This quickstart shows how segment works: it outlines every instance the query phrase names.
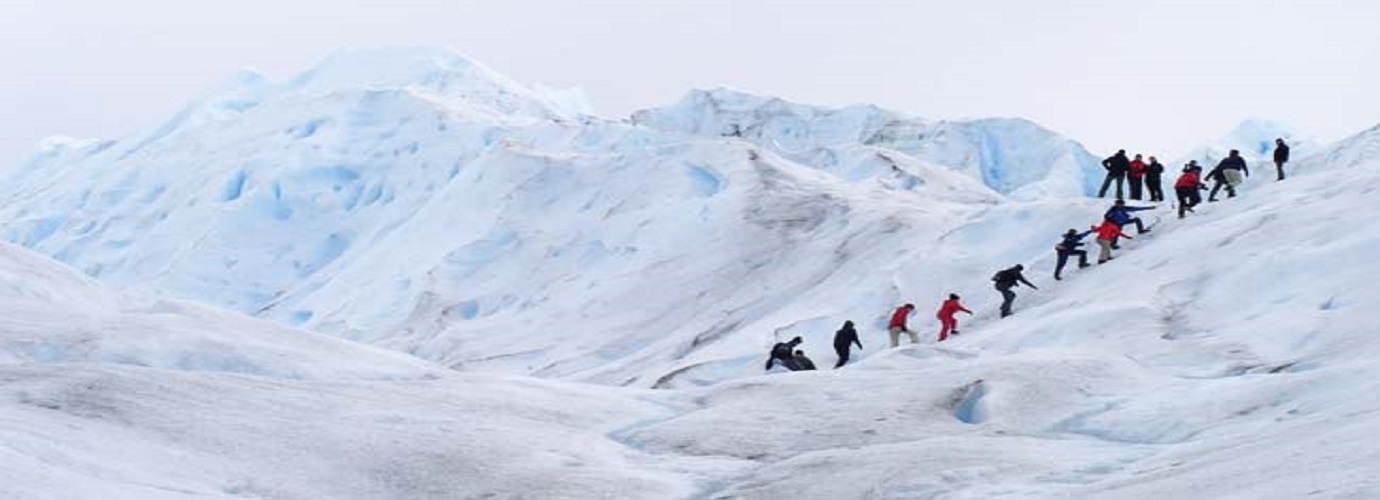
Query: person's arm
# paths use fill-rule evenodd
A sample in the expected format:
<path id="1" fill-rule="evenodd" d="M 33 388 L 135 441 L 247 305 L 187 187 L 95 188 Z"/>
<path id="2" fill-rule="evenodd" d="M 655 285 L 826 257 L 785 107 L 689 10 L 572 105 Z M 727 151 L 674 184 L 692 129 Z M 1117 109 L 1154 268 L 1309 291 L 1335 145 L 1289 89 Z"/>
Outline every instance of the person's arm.
<path id="1" fill-rule="evenodd" d="M 769 358 L 766 364 L 765 369 L 767 371 L 768 371 L 772 368 L 775 361 L 775 356 L 773 355 L 769 355 Z"/>
<path id="2" fill-rule="evenodd" d="M 1119 229 L 1118 228 L 1119 237 L 1125 238 L 1128 239 L 1135 239 L 1128 235 L 1126 234 Z"/>
<path id="3" fill-rule="evenodd" d="M 1018 275 L 1017 277 L 1019 281 L 1032 288 L 1038 290 L 1038 287 L 1029 282 L 1023 275 Z"/>
<path id="4" fill-rule="evenodd" d="M 960 311 L 965 312 L 971 315 L 974 314 L 972 311 L 961 305 L 960 304 L 959 309 Z"/>
<path id="5" fill-rule="evenodd" d="M 863 345 L 860 342 L 859 338 L 855 333 L 853 336 L 853 343 L 856 344 L 859 349 L 863 349 Z"/>

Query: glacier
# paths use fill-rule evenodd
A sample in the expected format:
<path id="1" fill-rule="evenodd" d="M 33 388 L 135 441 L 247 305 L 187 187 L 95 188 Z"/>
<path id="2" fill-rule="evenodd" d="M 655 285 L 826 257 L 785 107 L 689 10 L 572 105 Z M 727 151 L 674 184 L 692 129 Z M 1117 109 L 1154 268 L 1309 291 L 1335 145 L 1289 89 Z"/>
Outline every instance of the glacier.
<path id="1" fill-rule="evenodd" d="M 870 106 L 828 109 L 725 89 L 694 91 L 678 103 L 615 121 L 592 115 L 578 93 L 526 88 L 460 55 L 437 49 L 344 50 L 285 83 L 246 72 L 153 130 L 121 140 L 50 140 L 23 164 L 4 172 L 0 263 L 0 462 L 11 480 L 0 482 L 0 496 L 11 498 L 1364 498 L 1378 496 L 1374 389 L 1380 345 L 1373 254 L 1380 228 L 1354 213 L 1380 185 L 1380 137 L 1375 128 L 1340 142 L 1296 148 L 1289 181 L 1251 177 L 1240 194 L 1177 220 L 1167 204 L 1147 213 L 1155 231 L 1125 242 L 1115 261 L 1050 279 L 1058 234 L 1099 221 L 1107 202 L 1086 197 L 1101 168 L 1078 144 L 1018 118 L 931 122 Z M 842 370 L 763 374 L 761 364 L 771 343 L 798 335 L 818 365 L 832 366 L 831 335 L 845 319 L 856 321 L 865 348 Z M 991 272 L 1021 262 L 1039 290 L 1020 288 L 1014 317 L 997 319 Z M 963 335 L 936 344 L 931 310 L 950 292 L 979 314 L 960 318 Z M 885 316 L 902 301 L 921 306 L 911 321 L 925 342 L 886 349 Z M 1257 122 L 1232 134 L 1252 140 L 1280 132 Z"/>

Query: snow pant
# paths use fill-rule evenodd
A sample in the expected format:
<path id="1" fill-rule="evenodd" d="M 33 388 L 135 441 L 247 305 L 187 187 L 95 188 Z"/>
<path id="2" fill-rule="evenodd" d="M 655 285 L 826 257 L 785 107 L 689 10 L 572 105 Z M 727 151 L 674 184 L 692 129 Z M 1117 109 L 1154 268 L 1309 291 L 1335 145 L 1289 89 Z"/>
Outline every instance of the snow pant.
<path id="1" fill-rule="evenodd" d="M 1066 251 L 1057 251 L 1057 262 L 1054 274 L 1055 279 L 1060 279 L 1061 273 L 1067 262 L 1069 257 L 1074 255 L 1078 256 L 1080 267 L 1088 265 L 1087 262 L 1087 252 L 1083 250 L 1070 250 Z"/>
<path id="2" fill-rule="evenodd" d="M 1219 190 L 1225 187 L 1229 197 L 1234 197 L 1236 194 L 1233 186 L 1223 179 L 1214 179 L 1214 185 L 1209 194 L 1209 201 L 1214 201 Z"/>
<path id="3" fill-rule="evenodd" d="M 1113 240 L 1098 239 L 1097 242 L 1100 248 L 1098 260 L 1099 265 L 1100 264 L 1112 259 L 1112 250 Z"/>
<path id="4" fill-rule="evenodd" d="M 1000 285 L 996 285 L 995 287 L 1001 294 L 1003 298 L 1003 301 L 1000 307 L 1000 314 L 1002 318 L 1012 314 L 1011 309 L 1013 302 L 1017 295 L 1013 292 L 1012 292 L 1010 287 L 1004 287 Z"/>
<path id="5" fill-rule="evenodd" d="M 1129 190 L 1129 198 L 1135 200 L 1142 200 L 1143 189 L 1142 188 L 1144 177 L 1142 176 L 1128 176 Z"/>
<path id="6" fill-rule="evenodd" d="M 1285 162 L 1281 161 L 1276 161 L 1275 163 L 1277 170 L 1278 178 L 1279 182 L 1285 179 L 1285 175 L 1283 170 L 1283 166 Z"/>
<path id="7" fill-rule="evenodd" d="M 948 335 L 951 331 L 956 333 L 957 324 L 958 324 L 956 317 L 949 316 L 951 317 L 938 317 L 941 324 L 941 328 L 938 335 L 938 340 L 943 341 L 947 339 Z"/>
<path id="8" fill-rule="evenodd" d="M 844 344 L 835 344 L 834 349 L 839 359 L 834 367 L 836 369 L 842 367 L 849 361 L 850 357 L 851 343 L 846 343 Z"/>
<path id="9" fill-rule="evenodd" d="M 919 344 L 919 339 L 918 334 L 912 331 L 898 327 L 889 328 L 890 347 L 899 347 L 899 337 L 902 332 L 906 333 L 909 337 L 912 344 Z"/>
<path id="10" fill-rule="evenodd" d="M 1164 201 L 1164 194 L 1162 188 L 1161 179 L 1161 175 L 1147 175 L 1145 178 L 1145 186 L 1148 192 L 1150 201 L 1160 202 Z"/>
<path id="11" fill-rule="evenodd" d="M 1198 188 L 1195 186 L 1193 187 L 1176 187 L 1175 190 L 1178 202 L 1178 214 L 1179 218 L 1183 218 L 1186 211 L 1191 211 L 1193 207 L 1197 205 L 1200 201 Z"/>
<path id="12" fill-rule="evenodd" d="M 1113 173 L 1115 172 L 1108 172 L 1105 178 L 1098 195 L 1099 198 L 1105 197 L 1106 193 L 1113 182 L 1115 180 L 1116 188 L 1116 199 L 1123 199 L 1123 185 L 1125 180 L 1126 174 L 1125 172 Z"/>

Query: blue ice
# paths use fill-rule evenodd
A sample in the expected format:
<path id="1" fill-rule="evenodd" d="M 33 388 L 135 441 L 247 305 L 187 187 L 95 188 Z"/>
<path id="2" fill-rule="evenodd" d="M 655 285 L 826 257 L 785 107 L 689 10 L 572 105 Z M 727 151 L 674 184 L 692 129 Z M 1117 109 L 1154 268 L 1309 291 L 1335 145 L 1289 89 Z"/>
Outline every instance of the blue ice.
<path id="1" fill-rule="evenodd" d="M 724 182 L 720 176 L 707 167 L 686 163 L 686 171 L 690 177 L 696 193 L 704 197 L 711 197 L 721 192 Z"/>

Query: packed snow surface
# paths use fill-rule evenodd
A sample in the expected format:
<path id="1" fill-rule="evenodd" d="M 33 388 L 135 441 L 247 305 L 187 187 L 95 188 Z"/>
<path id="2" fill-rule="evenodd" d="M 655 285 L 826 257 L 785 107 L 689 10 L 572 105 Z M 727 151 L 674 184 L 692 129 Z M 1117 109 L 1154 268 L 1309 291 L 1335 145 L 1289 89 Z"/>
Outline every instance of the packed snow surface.
<path id="1" fill-rule="evenodd" d="M 616 122 L 591 117 L 575 93 L 528 90 L 471 61 L 443 51 L 347 51 L 285 84 L 246 74 L 153 132 L 122 141 L 52 141 L 0 183 L 6 238 L 84 271 L 87 277 L 17 246 L 0 246 L 0 498 L 974 498 L 1380 498 L 1380 449 L 1370 444 L 1380 427 L 1380 315 L 1376 315 L 1380 222 L 1362 216 L 1380 185 L 1380 136 L 1373 130 L 1295 159 L 1298 174 L 1283 182 L 1255 175 L 1232 197 L 1178 219 L 1169 205 L 1141 213 L 1154 230 L 1124 242 L 1112 262 L 1050 278 L 1058 234 L 1099 220 L 1107 201 L 1087 199 L 1086 151 L 1020 120 L 935 123 L 868 107 L 829 110 L 724 90 L 694 92 L 679 104 Z M 762 373 L 767 348 L 797 334 L 822 371 Z M 1039 290 L 1019 288 L 1015 316 L 998 320 L 992 272 L 1020 262 Z M 920 306 L 911 322 L 925 342 L 888 350 L 884 319 L 903 301 Z M 935 344 L 933 310 L 949 292 L 978 313 L 960 317 L 961 336 Z M 831 333 L 845 320 L 857 322 L 864 347 L 849 366 L 832 371 Z M 255 319 L 182 301 L 194 299 L 260 316 Z"/>

